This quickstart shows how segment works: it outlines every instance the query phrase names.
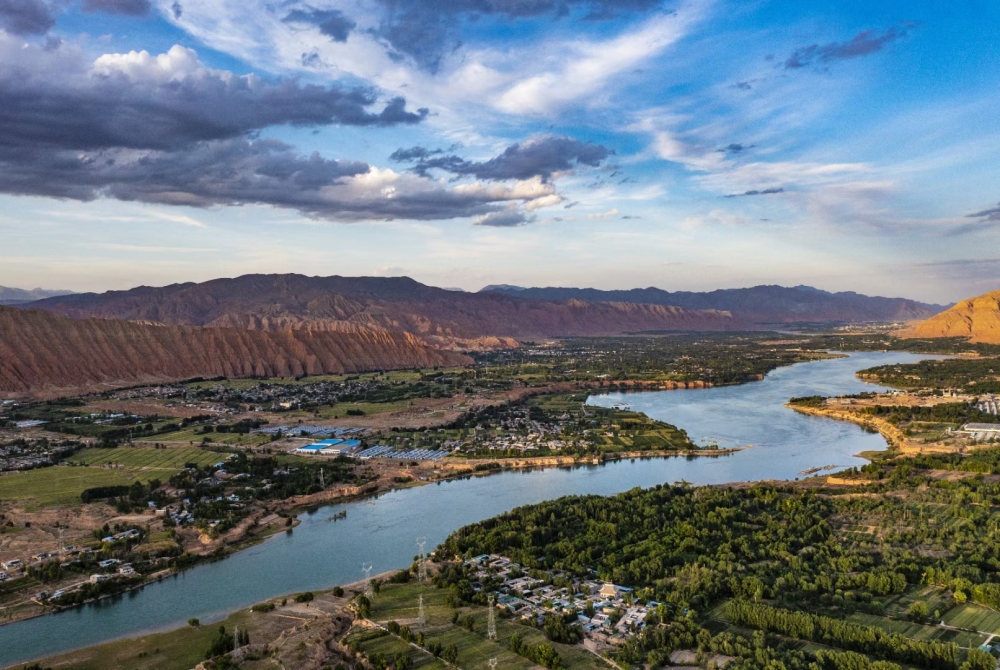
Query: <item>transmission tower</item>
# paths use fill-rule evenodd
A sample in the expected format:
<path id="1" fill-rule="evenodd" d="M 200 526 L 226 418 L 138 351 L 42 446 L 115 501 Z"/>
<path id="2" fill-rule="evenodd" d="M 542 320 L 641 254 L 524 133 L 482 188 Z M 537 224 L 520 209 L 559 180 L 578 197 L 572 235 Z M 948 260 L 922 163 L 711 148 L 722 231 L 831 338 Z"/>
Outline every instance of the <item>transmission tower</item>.
<path id="1" fill-rule="evenodd" d="M 418 626 L 424 626 L 426 622 L 426 617 L 423 598 L 421 593 L 418 597 L 419 610 L 418 613 Z"/>
<path id="2" fill-rule="evenodd" d="M 325 489 L 325 485 L 324 472 L 323 468 L 321 468 L 319 477 L 320 481 L 320 484 L 321 488 Z"/>
<path id="3" fill-rule="evenodd" d="M 426 576 L 425 559 L 425 553 L 426 537 L 422 536 L 416 539 L 419 550 L 418 565 L 418 581 L 423 582 Z"/>
<path id="4" fill-rule="evenodd" d="M 234 629 L 233 637 L 234 639 L 234 649 L 238 649 L 241 645 L 240 644 L 239 630 L 237 625 Z"/>
<path id="5" fill-rule="evenodd" d="M 498 661 L 496 657 L 494 657 L 489 659 L 489 665 L 491 670 L 496 670 Z"/>
<path id="6" fill-rule="evenodd" d="M 370 577 L 373 567 L 371 563 L 365 563 L 362 567 L 365 574 L 364 594 L 369 601 L 372 601 L 374 597 L 374 589 Z"/>
<path id="7" fill-rule="evenodd" d="M 497 640 L 496 619 L 495 596 L 491 593 L 488 597 L 489 606 L 488 617 L 488 623 L 487 638 L 491 640 Z"/>

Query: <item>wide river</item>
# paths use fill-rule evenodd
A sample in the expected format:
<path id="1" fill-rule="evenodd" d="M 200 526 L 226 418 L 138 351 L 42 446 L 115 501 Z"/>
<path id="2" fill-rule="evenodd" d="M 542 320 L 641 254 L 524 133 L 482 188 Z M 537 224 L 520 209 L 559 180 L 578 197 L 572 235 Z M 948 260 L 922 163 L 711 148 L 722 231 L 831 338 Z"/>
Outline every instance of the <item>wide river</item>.
<path id="1" fill-rule="evenodd" d="M 851 466 L 864 463 L 855 453 L 886 448 L 883 439 L 851 424 L 801 415 L 782 406 L 792 396 L 849 394 L 879 388 L 856 380 L 855 371 L 876 365 L 913 362 L 928 357 L 901 353 L 857 353 L 849 357 L 795 365 L 773 371 L 761 382 L 709 389 L 601 395 L 590 399 L 591 404 L 609 406 L 622 402 L 652 417 L 683 427 L 698 444 L 717 443 L 722 447 L 754 445 L 750 448 L 728 456 L 633 460 L 594 466 L 505 473 L 395 491 L 372 500 L 327 507 L 305 515 L 297 528 L 219 562 L 202 565 L 163 581 L 107 601 L 0 627 L 0 666 L 141 633 L 178 627 L 194 616 L 204 622 L 217 621 L 232 611 L 281 594 L 327 588 L 363 578 L 362 563 L 372 563 L 374 574 L 408 565 L 417 551 L 415 538 L 425 536 L 431 549 L 459 527 L 500 514 L 515 507 L 572 494 L 613 494 L 637 487 L 682 481 L 710 484 L 771 479 L 795 479 L 803 469 L 828 465 Z M 329 516 L 347 508 L 347 519 L 329 523 Z"/>

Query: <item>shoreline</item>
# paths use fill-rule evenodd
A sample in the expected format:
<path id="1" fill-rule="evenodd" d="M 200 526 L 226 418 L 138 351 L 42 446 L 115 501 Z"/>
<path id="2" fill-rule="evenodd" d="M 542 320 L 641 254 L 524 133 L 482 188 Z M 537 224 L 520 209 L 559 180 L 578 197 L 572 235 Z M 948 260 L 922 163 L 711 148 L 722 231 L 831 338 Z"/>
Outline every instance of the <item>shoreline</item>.
<path id="1" fill-rule="evenodd" d="M 263 527 L 261 534 L 251 535 L 250 530 L 258 526 L 249 523 L 242 536 L 235 538 L 231 544 L 219 546 L 211 552 L 201 555 L 197 561 L 182 568 L 156 572 L 154 577 L 117 592 L 68 606 L 59 607 L 0 622 L 0 628 L 20 622 L 78 609 L 141 590 L 147 586 L 162 582 L 199 566 L 225 560 L 240 552 L 260 545 L 285 532 L 289 532 L 301 524 L 298 514 L 338 505 L 356 503 L 398 490 L 423 486 L 475 476 L 488 477 L 506 472 L 594 466 L 626 460 L 645 460 L 685 457 L 727 456 L 751 447 L 751 445 L 722 449 L 653 450 L 604 453 L 594 457 L 562 456 L 486 459 L 466 459 L 444 462 L 455 468 L 439 478 L 413 482 L 403 485 L 394 485 L 372 491 L 365 490 L 343 494 L 344 489 L 332 489 L 314 494 L 285 499 L 259 512 L 260 518 L 278 517 L 273 522 L 284 518 L 293 520 L 291 525 L 279 527 L 268 533 L 270 523 Z M 476 470 L 476 465 L 498 463 L 502 467 Z"/>
<path id="2" fill-rule="evenodd" d="M 802 414 L 852 423 L 870 431 L 879 433 L 885 440 L 888 446 L 887 451 L 895 449 L 901 455 L 911 456 L 927 453 L 955 453 L 955 449 L 938 447 L 931 445 L 917 445 L 907 438 L 900 429 L 885 420 L 874 417 L 858 415 L 858 413 L 821 407 L 810 407 L 786 404 L 786 407 Z"/>
<path id="3" fill-rule="evenodd" d="M 60 651 L 53 654 L 23 659 L 4 666 L 0 666 L 0 670 L 15 670 L 25 664 L 40 662 L 47 659 L 106 644 L 153 635 L 173 632 L 184 629 L 188 624 L 181 625 L 166 625 L 162 627 L 152 628 L 121 636 L 110 638 L 96 644 L 84 645 Z M 364 589 L 365 579 L 343 584 L 335 584 L 313 593 L 326 594 L 339 586 L 346 591 L 352 590 L 359 591 Z M 211 625 L 225 620 L 234 614 L 253 605 L 246 605 L 239 608 L 222 612 L 218 619 L 201 621 L 200 625 Z M 395 568 L 372 576 L 371 579 L 387 579 L 404 568 Z M 298 591 L 272 597 L 267 600 L 293 597 Z"/>

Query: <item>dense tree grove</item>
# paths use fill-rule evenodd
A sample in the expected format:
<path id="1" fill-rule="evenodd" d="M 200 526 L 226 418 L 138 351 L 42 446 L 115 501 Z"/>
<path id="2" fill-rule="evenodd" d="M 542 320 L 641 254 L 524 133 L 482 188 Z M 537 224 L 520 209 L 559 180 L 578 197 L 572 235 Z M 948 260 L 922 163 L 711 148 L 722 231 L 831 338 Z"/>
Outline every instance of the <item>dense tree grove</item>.
<path id="1" fill-rule="evenodd" d="M 635 489 L 615 496 L 574 496 L 523 507 L 454 532 L 441 547 L 438 556 L 506 555 L 543 579 L 557 570 L 635 587 L 637 599 L 662 602 L 648 620 L 646 629 L 618 648 L 617 659 L 628 664 L 662 664 L 671 650 L 693 647 L 737 656 L 742 667 L 826 670 L 895 670 L 900 666 L 973 670 L 978 658 L 948 643 L 911 639 L 845 619 L 855 612 L 884 615 L 888 600 L 921 583 L 940 587 L 952 603 L 973 602 L 1000 610 L 1000 522 L 994 510 L 1000 507 L 1000 482 L 978 473 L 958 479 L 936 477 L 927 468 L 946 463 L 955 469 L 974 469 L 1000 462 L 1000 449 L 984 449 L 969 457 L 931 456 L 872 464 L 859 473 L 870 482 L 860 489 L 824 489 L 763 484 L 744 487 L 659 486 L 646 490 Z M 731 639 L 705 631 L 709 611 L 729 599 L 729 622 L 762 633 L 760 642 L 737 636 Z M 456 601 L 474 601 L 477 594 L 458 564 L 443 567 L 438 584 L 450 587 Z M 837 650 L 812 657 L 785 647 L 776 635 L 829 645 Z M 894 615 L 918 621 L 931 620 L 930 611 L 922 603 L 911 612 Z"/>
<path id="2" fill-rule="evenodd" d="M 912 665 L 941 670 L 949 670 L 956 667 L 957 645 L 937 642 L 913 640 L 901 635 L 887 632 L 873 626 L 864 626 L 806 612 L 798 612 L 741 600 L 730 600 L 727 606 L 727 616 L 732 623 L 859 652 Z"/>

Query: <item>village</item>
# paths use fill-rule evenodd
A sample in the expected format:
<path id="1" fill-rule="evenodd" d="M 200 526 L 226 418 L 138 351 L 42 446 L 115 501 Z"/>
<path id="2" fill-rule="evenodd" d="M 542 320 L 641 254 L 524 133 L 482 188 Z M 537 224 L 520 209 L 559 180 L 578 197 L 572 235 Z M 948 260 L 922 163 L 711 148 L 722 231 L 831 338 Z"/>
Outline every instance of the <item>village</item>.
<path id="1" fill-rule="evenodd" d="M 506 557 L 494 554 L 475 556 L 464 563 L 473 570 L 477 581 L 473 587 L 478 590 L 501 581 L 495 599 L 496 606 L 505 609 L 513 615 L 536 625 L 543 625 L 546 615 L 558 615 L 566 619 L 574 618 L 569 626 L 579 626 L 583 635 L 583 644 L 588 649 L 598 653 L 620 645 L 630 636 L 641 632 L 646 625 L 647 615 L 662 605 L 656 601 L 639 599 L 632 588 L 592 579 L 576 579 L 561 571 L 546 572 L 543 579 L 531 576 L 530 571 Z"/>

